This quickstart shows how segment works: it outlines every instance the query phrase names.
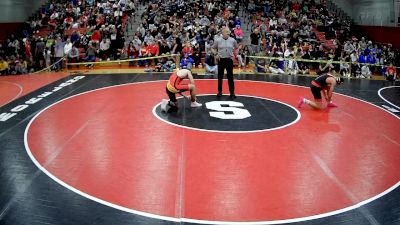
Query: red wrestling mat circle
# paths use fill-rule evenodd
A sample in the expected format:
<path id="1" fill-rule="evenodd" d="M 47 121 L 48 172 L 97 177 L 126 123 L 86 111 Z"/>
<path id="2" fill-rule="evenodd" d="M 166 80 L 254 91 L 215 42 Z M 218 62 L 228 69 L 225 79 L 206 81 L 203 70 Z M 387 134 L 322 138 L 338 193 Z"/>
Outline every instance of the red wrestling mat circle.
<path id="1" fill-rule="evenodd" d="M 0 81 L 0 88 L 1 92 L 0 99 L 0 106 L 2 106 L 16 99 L 21 96 L 22 92 L 23 92 L 23 88 L 20 84 L 12 82 L 6 81 Z"/>
<path id="2" fill-rule="evenodd" d="M 162 121 L 152 114 L 152 109 L 165 97 L 165 81 L 122 85 L 96 90 L 68 98 L 50 106 L 33 118 L 25 133 L 25 141 L 28 153 L 40 168 L 59 183 L 88 198 L 119 209 L 161 219 L 206 223 L 212 221 L 253 222 L 257 221 L 292 222 L 327 216 L 355 208 L 376 198 L 396 187 L 400 177 L 400 131 L 400 120 L 393 115 L 371 104 L 346 96 L 335 94 L 334 101 L 340 107 L 317 111 L 304 106 L 300 109 L 301 119 L 296 123 L 282 129 L 252 133 L 216 133 L 177 127 Z M 237 94 L 270 98 L 296 107 L 299 96 L 312 97 L 308 88 L 274 83 L 243 81 L 236 81 Z M 197 80 L 199 94 L 214 94 L 217 86 L 217 80 Z"/>

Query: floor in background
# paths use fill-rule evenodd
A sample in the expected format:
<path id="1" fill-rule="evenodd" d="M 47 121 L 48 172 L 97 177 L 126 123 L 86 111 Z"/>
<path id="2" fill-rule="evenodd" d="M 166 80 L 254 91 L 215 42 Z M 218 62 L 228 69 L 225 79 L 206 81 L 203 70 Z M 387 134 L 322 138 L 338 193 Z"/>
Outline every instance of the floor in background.
<path id="1" fill-rule="evenodd" d="M 63 73 L 44 73 L 39 75 L 35 74 L 26 75 L 4 76 L 0 77 L 0 88 L 1 92 L 0 99 L 0 107 L 14 100 L 23 96 L 28 93 L 46 85 L 59 79 L 67 76 L 70 74 L 67 72 Z"/>

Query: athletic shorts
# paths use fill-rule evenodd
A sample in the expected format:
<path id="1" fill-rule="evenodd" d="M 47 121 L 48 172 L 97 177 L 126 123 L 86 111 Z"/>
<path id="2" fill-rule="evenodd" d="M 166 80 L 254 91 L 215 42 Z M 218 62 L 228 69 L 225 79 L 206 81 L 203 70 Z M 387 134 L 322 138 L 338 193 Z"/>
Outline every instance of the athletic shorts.
<path id="1" fill-rule="evenodd" d="M 321 101 L 322 99 L 321 93 L 322 89 L 319 87 L 317 87 L 313 85 L 311 85 L 311 91 L 313 95 L 315 100 Z"/>
<path id="2" fill-rule="evenodd" d="M 175 102 L 177 101 L 176 97 L 176 93 L 172 92 L 167 88 L 166 87 L 166 92 L 168 95 L 171 102 Z M 181 93 L 187 91 L 188 91 L 188 89 L 184 89 L 182 90 L 178 90 L 177 94 L 178 93 Z"/>

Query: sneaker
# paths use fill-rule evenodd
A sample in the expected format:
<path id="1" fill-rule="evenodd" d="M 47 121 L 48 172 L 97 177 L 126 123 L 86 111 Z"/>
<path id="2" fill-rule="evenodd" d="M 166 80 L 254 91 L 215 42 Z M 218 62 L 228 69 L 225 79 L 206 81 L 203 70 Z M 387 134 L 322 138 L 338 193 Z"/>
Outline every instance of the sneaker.
<path id="1" fill-rule="evenodd" d="M 298 108 L 300 108 L 304 103 L 304 97 L 300 97 L 298 104 Z"/>
<path id="2" fill-rule="evenodd" d="M 218 98 L 222 97 L 222 93 L 220 91 L 217 95 Z"/>
<path id="3" fill-rule="evenodd" d="M 200 107 L 203 105 L 201 103 L 195 102 L 191 102 L 191 107 Z"/>
<path id="4" fill-rule="evenodd" d="M 163 99 L 161 102 L 161 110 L 162 112 L 166 112 L 168 110 L 166 108 L 168 104 L 168 100 L 167 99 Z"/>

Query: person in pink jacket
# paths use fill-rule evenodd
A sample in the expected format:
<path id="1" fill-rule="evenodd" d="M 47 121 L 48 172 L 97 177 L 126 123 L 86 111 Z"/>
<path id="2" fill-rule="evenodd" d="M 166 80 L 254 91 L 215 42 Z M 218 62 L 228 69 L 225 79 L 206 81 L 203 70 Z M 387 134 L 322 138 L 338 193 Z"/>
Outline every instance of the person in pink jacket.
<path id="1" fill-rule="evenodd" d="M 235 39 L 238 41 L 236 42 L 240 42 L 242 41 L 244 32 L 243 31 L 240 25 L 236 25 L 235 29 L 234 27 L 234 31 Z"/>

